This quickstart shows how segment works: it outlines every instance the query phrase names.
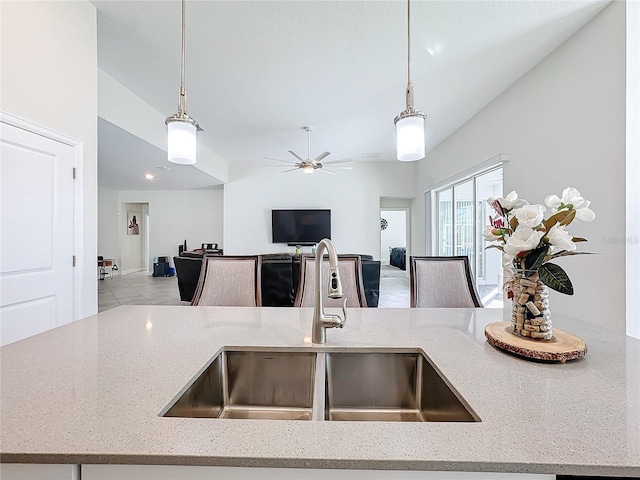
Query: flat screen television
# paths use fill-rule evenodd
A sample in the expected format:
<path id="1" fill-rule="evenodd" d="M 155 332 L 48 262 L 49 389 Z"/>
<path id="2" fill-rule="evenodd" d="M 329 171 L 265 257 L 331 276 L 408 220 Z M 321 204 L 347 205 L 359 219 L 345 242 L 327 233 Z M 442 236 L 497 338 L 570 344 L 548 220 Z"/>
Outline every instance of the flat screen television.
<path id="1" fill-rule="evenodd" d="M 331 238 L 331 210 L 327 209 L 301 210 L 283 210 L 272 210 L 272 243 L 286 243 L 290 245 L 311 245 L 316 244 L 324 238 Z"/>

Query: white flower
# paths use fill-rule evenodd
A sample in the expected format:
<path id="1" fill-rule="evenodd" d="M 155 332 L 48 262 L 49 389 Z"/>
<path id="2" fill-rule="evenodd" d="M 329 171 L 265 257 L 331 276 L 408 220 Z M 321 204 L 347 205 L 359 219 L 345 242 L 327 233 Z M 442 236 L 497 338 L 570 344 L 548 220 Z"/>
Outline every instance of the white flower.
<path id="1" fill-rule="evenodd" d="M 519 208 L 514 211 L 515 215 L 518 220 L 519 225 L 523 225 L 527 227 L 533 228 L 539 225 L 543 220 L 546 209 L 544 206 L 535 204 L 537 205 L 526 205 Z"/>
<path id="2" fill-rule="evenodd" d="M 557 223 L 547 232 L 545 236 L 548 240 L 548 243 L 553 246 L 553 254 L 558 250 L 572 251 L 577 249 L 576 244 L 572 240 L 572 236 L 567 232 L 566 227 Z"/>
<path id="3" fill-rule="evenodd" d="M 503 199 L 504 203 L 501 203 L 504 209 L 511 210 L 515 208 L 519 208 L 529 203 L 523 199 L 518 199 L 518 194 L 514 191 L 512 191 Z"/>
<path id="4" fill-rule="evenodd" d="M 595 220 L 595 214 L 592 210 L 588 208 L 591 202 L 583 198 L 578 190 L 572 187 L 568 187 L 563 190 L 561 199 L 556 195 L 550 195 L 545 198 L 545 204 L 553 209 L 554 213 L 561 210 L 576 210 L 576 219 L 589 222 Z"/>
<path id="5" fill-rule="evenodd" d="M 498 211 L 499 214 L 504 215 L 503 211 L 510 211 L 515 208 L 519 208 L 529 203 L 523 199 L 518 199 L 518 195 L 515 191 L 511 191 L 505 198 L 497 198 L 491 197 L 487 199 L 488 204 Z M 495 202 L 497 201 L 503 212 L 496 208 Z"/>
<path id="6" fill-rule="evenodd" d="M 500 234 L 496 234 L 495 231 L 499 233 L 501 229 L 497 228 L 495 228 L 492 226 L 486 226 L 485 231 L 484 229 L 483 235 L 484 239 L 488 241 L 494 241 L 499 240 L 504 236 Z"/>
<path id="7" fill-rule="evenodd" d="M 544 232 L 534 230 L 528 227 L 523 227 L 516 230 L 507 240 L 503 248 L 506 254 L 515 256 L 519 253 L 532 250 L 536 248 L 540 242 L 540 239 L 544 236 Z"/>

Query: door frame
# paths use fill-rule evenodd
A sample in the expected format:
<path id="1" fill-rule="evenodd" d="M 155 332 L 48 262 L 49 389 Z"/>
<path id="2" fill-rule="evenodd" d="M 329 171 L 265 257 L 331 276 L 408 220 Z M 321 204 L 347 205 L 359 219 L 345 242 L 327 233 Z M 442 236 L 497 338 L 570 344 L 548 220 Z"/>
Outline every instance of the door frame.
<path id="1" fill-rule="evenodd" d="M 83 244 L 84 237 L 83 232 L 83 173 L 82 169 L 83 149 L 83 143 L 76 139 L 11 114 L 0 111 L 0 122 L 26 131 L 72 147 L 74 152 L 74 161 L 73 166 L 75 170 L 74 187 L 74 206 L 73 219 L 74 231 L 73 235 L 74 241 L 73 250 L 75 258 L 75 265 L 73 275 L 72 295 L 73 309 L 73 322 L 84 317 L 82 304 L 83 292 L 83 269 L 84 265 L 83 256 L 84 251 Z"/>

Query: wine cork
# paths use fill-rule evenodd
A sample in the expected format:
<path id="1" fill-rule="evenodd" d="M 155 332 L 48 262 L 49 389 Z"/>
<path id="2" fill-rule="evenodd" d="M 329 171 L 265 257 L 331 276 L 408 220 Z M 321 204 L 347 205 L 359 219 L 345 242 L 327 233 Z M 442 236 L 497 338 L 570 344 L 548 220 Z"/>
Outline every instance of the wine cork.
<path id="1" fill-rule="evenodd" d="M 536 316 L 540 314 L 540 311 L 531 300 L 526 303 L 527 308 Z"/>

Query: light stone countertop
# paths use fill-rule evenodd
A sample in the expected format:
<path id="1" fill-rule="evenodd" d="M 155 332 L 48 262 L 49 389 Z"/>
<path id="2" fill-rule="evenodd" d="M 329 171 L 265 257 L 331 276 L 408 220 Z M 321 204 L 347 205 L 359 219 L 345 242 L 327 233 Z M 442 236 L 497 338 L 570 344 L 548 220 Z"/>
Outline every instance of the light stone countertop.
<path id="1" fill-rule="evenodd" d="M 483 420 L 477 423 L 420 423 L 236 420 L 165 418 L 157 415 L 223 346 L 271 346 L 314 349 L 310 342 L 312 309 L 142 306 L 123 306 L 1 348 L 0 456 L 3 462 L 31 463 L 212 465 L 278 467 L 437 470 L 543 473 L 640 477 L 640 341 L 574 320 L 555 316 L 554 326 L 584 338 L 589 348 L 586 358 L 564 364 L 550 364 L 527 361 L 496 350 L 484 340 L 484 325 L 502 319 L 502 309 L 350 309 L 346 328 L 328 330 L 325 349 L 351 347 L 420 347 Z"/>

